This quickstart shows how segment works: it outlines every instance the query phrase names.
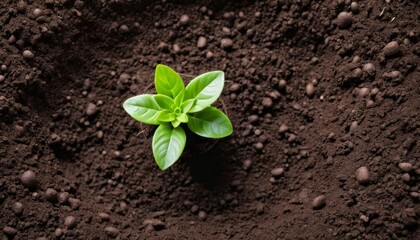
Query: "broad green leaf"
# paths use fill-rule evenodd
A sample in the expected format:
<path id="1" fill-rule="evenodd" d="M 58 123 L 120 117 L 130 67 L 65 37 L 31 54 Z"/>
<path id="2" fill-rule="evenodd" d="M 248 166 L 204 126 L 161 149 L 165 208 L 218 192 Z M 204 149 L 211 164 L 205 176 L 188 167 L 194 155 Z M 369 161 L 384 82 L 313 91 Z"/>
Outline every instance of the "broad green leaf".
<path id="1" fill-rule="evenodd" d="M 172 111 L 164 109 L 165 110 L 160 111 L 160 112 L 157 117 L 157 120 L 161 122 L 170 122 L 176 119 L 176 116 Z"/>
<path id="2" fill-rule="evenodd" d="M 188 117 L 186 113 L 183 113 L 176 117 L 177 120 L 181 122 L 186 123 L 188 122 Z"/>
<path id="3" fill-rule="evenodd" d="M 233 128 L 231 123 L 228 117 L 222 112 L 216 108 L 212 107 L 208 107 L 203 110 L 199 112 L 189 115 L 188 123 L 188 127 L 196 134 L 204 137 L 213 138 L 220 138 L 225 137 L 229 135 L 233 132 Z"/>
<path id="4" fill-rule="evenodd" d="M 176 128 L 182 123 L 178 120 L 175 120 L 171 122 L 172 126 L 175 128 Z"/>
<path id="5" fill-rule="evenodd" d="M 174 100 L 169 97 L 165 95 L 159 94 L 155 95 L 154 96 L 154 97 L 158 105 L 163 109 L 172 110 L 172 108 L 174 104 Z"/>
<path id="6" fill-rule="evenodd" d="M 184 113 L 188 113 L 194 105 L 195 101 L 194 99 L 190 99 L 188 100 L 183 102 L 181 107 Z"/>
<path id="7" fill-rule="evenodd" d="M 185 88 L 182 78 L 174 70 L 167 66 L 162 64 L 158 64 L 156 67 L 155 74 L 155 85 L 157 93 L 165 95 L 173 99 L 186 89 Z"/>
<path id="8" fill-rule="evenodd" d="M 168 124 L 161 124 L 157 129 L 154 134 L 152 143 L 153 153 L 155 160 L 157 164 L 161 170 L 165 170 L 172 165 L 178 160 L 182 153 L 184 149 L 186 141 L 186 136 L 184 131 L 181 127 L 173 128 Z"/>
<path id="9" fill-rule="evenodd" d="M 184 99 L 185 91 L 183 91 L 179 93 L 174 100 L 174 103 L 176 107 L 180 107 L 182 104 Z"/>
<path id="10" fill-rule="evenodd" d="M 139 95 L 128 99 L 123 103 L 123 107 L 128 114 L 132 117 L 138 121 L 143 122 L 149 124 L 156 125 L 160 124 L 157 117 L 161 109 L 153 97 L 153 95 L 147 94 L 142 94 L 144 95 Z"/>
<path id="11" fill-rule="evenodd" d="M 221 93 L 223 89 L 224 83 L 224 73 L 221 71 L 211 71 L 213 72 L 208 72 L 198 76 L 191 81 L 187 86 L 185 90 L 185 100 L 191 99 L 195 99 L 196 101 L 194 105 L 189 112 L 197 112 L 209 106 L 217 100 Z"/>

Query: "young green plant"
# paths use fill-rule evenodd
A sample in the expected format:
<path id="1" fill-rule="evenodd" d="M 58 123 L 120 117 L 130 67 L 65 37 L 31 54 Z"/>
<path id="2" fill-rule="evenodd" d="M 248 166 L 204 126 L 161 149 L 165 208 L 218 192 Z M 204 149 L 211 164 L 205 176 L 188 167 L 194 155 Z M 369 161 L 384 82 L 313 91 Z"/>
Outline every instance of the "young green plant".
<path id="1" fill-rule="evenodd" d="M 152 149 L 155 160 L 160 169 L 165 170 L 176 162 L 180 157 L 185 147 L 186 141 L 186 134 L 181 124 L 187 125 L 190 130 L 200 136 L 210 138 L 222 138 L 228 136 L 234 131 L 230 120 L 224 113 L 211 105 L 219 98 L 224 86 L 224 73 L 221 71 L 214 71 L 205 73 L 195 78 L 185 87 L 184 83 L 179 74 L 169 67 L 159 63 L 156 68 L 154 81 L 157 94 L 144 94 L 132 97 L 126 100 L 123 105 L 126 112 L 136 120 L 148 124 L 155 125 L 159 125 L 154 134 L 152 142 Z"/>

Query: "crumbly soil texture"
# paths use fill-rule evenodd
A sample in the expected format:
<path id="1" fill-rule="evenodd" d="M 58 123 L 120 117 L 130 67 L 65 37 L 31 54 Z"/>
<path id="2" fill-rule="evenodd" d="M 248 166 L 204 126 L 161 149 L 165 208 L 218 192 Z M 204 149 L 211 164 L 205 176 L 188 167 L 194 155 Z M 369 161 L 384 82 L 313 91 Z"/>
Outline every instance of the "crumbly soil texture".
<path id="1" fill-rule="evenodd" d="M 419 239 L 420 193 L 419 109 L 420 103 L 419 38 L 420 6 L 417 0 L 316 1 L 268 0 L 262 1 L 180 0 L 0 0 L 0 236 L 4 239 L 351 239 Z M 191 136 L 180 160 L 166 171 L 161 171 L 155 163 L 151 148 L 153 129 L 133 120 L 122 109 L 124 99 L 149 91 L 153 82 L 155 66 L 160 63 L 173 67 L 186 79 L 211 70 L 225 71 L 226 83 L 221 97 L 234 127 L 233 135 L 216 142 Z"/>

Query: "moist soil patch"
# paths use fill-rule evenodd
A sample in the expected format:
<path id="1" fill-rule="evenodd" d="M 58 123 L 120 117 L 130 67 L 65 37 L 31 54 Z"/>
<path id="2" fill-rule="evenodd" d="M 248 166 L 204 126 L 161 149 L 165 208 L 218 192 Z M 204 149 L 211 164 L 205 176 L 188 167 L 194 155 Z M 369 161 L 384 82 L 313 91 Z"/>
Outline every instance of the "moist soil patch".
<path id="1" fill-rule="evenodd" d="M 420 78 L 419 69 L 419 3 L 411 0 L 373 1 L 293 1 L 281 0 L 259 1 L 232 1 L 34 0 L 1 0 L 0 5 L 0 232 L 2 239 L 328 239 L 414 239 L 419 236 L 419 176 L 420 172 L 419 129 Z M 148 91 L 157 63 L 166 64 L 182 74 L 195 76 L 211 70 L 223 70 L 227 80 L 222 96 L 234 127 L 233 135 L 219 141 L 207 152 L 194 151 L 194 145 L 203 143 L 201 139 L 190 138 L 183 156 L 173 167 L 163 172 L 155 165 L 151 149 L 152 129 L 146 129 L 123 112 L 122 103 L 127 98 Z"/>

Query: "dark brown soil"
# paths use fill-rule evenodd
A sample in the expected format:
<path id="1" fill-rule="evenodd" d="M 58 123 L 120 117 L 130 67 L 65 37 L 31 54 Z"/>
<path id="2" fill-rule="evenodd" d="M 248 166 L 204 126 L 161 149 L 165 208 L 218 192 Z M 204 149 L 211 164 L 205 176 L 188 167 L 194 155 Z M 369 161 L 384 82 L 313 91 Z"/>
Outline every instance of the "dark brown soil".
<path id="1" fill-rule="evenodd" d="M 419 5 L 416 0 L 370 0 L 353 3 L 347 0 L 315 1 L 308 0 L 230 1 L 212 0 L 202 1 L 66 0 L 1 0 L 0 5 L 0 235 L 5 239 L 357 239 L 415 239 L 419 234 L 419 187 L 420 169 L 419 132 L 420 128 Z M 209 152 L 197 154 L 189 142 L 183 158 L 167 171 L 161 172 L 155 163 L 151 151 L 150 134 L 124 112 L 122 102 L 129 97 L 144 92 L 153 79 L 154 67 L 162 62 L 183 74 L 195 75 L 212 70 L 223 70 L 228 78 L 223 97 L 235 129 L 233 135 L 221 141 Z M 200 37 L 206 37 L 205 46 L 196 46 Z"/>

